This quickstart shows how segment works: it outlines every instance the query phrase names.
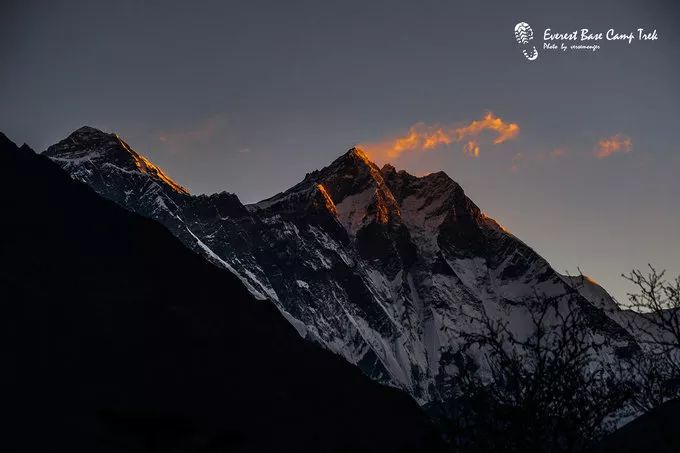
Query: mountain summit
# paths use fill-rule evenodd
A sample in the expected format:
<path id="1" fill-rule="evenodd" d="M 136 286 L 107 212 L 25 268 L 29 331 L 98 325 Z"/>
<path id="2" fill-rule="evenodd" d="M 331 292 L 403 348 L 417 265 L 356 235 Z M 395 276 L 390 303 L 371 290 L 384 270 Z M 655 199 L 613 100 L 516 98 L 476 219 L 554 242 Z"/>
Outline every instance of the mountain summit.
<path id="1" fill-rule="evenodd" d="M 107 134 L 95 128 L 84 126 L 75 131 L 65 139 L 49 148 L 44 154 L 54 160 L 61 162 L 63 166 L 72 166 L 80 171 L 87 172 L 92 169 L 104 165 L 109 166 L 128 173 L 135 172 L 146 175 L 152 180 L 163 183 L 178 193 L 188 194 L 187 190 L 175 182 L 160 169 L 144 157 L 132 150 L 128 144 L 115 134 Z"/>
<path id="2" fill-rule="evenodd" d="M 480 328 L 472 321 L 482 308 L 512 321 L 509 327 L 520 336 L 529 319 L 527 304 L 539 293 L 558 298 L 577 297 L 579 307 L 588 317 L 592 331 L 612 340 L 600 353 L 613 355 L 635 344 L 633 338 L 598 305 L 576 290 L 573 281 L 557 273 L 542 257 L 486 215 L 466 196 L 464 190 L 442 171 L 418 178 L 389 165 L 379 168 L 360 150 L 354 147 L 326 167 L 312 172 L 292 188 L 260 202 L 243 206 L 234 195 L 192 196 L 156 172 L 121 165 L 112 149 L 131 153 L 148 163 L 116 136 L 86 130 L 49 148 L 46 154 L 78 180 L 130 210 L 161 222 L 191 249 L 237 275 L 258 299 L 270 299 L 303 336 L 344 357 L 377 381 L 406 390 L 421 404 L 441 403 L 453 397 L 453 386 L 462 350 L 462 334 Z"/>
<path id="3" fill-rule="evenodd" d="M 83 184 L 76 183 L 54 163 L 23 146 L 20 150 L 0 133 L 0 202 L 9 214 L 0 224 L 3 366 L 0 378 L 0 396 L 6 417 L 0 449 L 15 452 L 227 452 L 438 452 L 441 442 L 430 421 L 411 398 L 401 392 L 376 384 L 342 359 L 302 339 L 272 304 L 257 302 L 233 275 L 212 265 L 186 248 L 162 225 L 132 213 L 100 197 Z M 95 140 L 72 152 L 82 155 L 100 151 L 112 157 L 116 138 L 89 134 Z M 217 213 L 230 198 L 221 195 L 208 199 Z M 210 210 L 196 215 L 210 217 Z"/>

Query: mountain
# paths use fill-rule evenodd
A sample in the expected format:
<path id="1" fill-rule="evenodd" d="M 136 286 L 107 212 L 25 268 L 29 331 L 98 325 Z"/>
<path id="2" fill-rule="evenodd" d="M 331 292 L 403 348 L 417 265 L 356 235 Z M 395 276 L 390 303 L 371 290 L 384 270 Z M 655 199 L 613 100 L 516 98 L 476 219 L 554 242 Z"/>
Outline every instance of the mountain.
<path id="1" fill-rule="evenodd" d="M 302 339 L 272 304 L 256 300 L 235 275 L 211 264 L 182 245 L 164 226 L 119 207 L 70 177 L 46 157 L 37 155 L 25 145 L 19 148 L 0 133 L 0 202 L 4 213 L 0 228 L 0 288 L 3 371 L 0 375 L 0 397 L 5 418 L 0 450 L 19 452 L 54 451 L 85 452 L 160 451 L 164 452 L 349 451 L 436 451 L 439 446 L 428 419 L 409 396 L 371 381 L 356 368 L 334 355 Z M 111 174 L 145 185 L 129 197 L 156 194 L 149 206 L 162 200 L 168 209 L 188 195 L 157 168 L 136 154 L 107 155 L 101 160 L 74 141 L 81 163 L 100 165 Z M 220 215 L 238 216 L 237 212 L 228 211 L 229 196 L 191 200 L 198 206 L 207 199 Z M 116 139 L 87 131 L 80 131 L 103 140 L 96 145 L 109 146 Z"/>
<path id="2" fill-rule="evenodd" d="M 510 321 L 510 329 L 520 337 L 529 325 L 528 303 L 538 294 L 565 300 L 575 298 L 579 310 L 585 314 L 592 332 L 608 339 L 600 353 L 614 357 L 638 347 L 633 336 L 600 304 L 594 291 L 586 292 L 576 280 L 559 274 L 542 257 L 483 212 L 465 194 L 463 188 L 443 172 L 417 177 L 388 165 L 378 168 L 361 150 L 353 148 L 326 167 L 307 174 L 301 182 L 286 191 L 252 205 L 242 205 L 236 196 L 227 193 L 193 196 L 117 137 L 85 126 L 43 153 L 72 175 L 73 179 L 86 183 L 97 192 L 132 211 L 162 223 L 189 248 L 236 274 L 256 298 L 270 299 L 302 336 L 340 355 L 375 380 L 407 391 L 422 405 L 440 404 L 452 398 L 464 334 L 480 329 L 476 319 L 482 310 Z"/>
<path id="3" fill-rule="evenodd" d="M 680 411 L 680 400 L 676 399 L 670 401 L 634 420 L 622 428 L 606 437 L 593 449 L 593 453 L 643 453 L 647 452 L 664 453 L 677 453 L 680 449 L 680 439 L 677 428 L 677 415 Z"/>

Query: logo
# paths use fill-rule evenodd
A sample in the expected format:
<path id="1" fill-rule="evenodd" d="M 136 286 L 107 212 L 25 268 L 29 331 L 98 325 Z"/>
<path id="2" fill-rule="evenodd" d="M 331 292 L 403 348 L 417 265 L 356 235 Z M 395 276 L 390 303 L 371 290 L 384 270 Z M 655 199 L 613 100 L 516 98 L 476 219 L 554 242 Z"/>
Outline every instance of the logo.
<path id="1" fill-rule="evenodd" d="M 523 54 L 527 60 L 532 61 L 536 60 L 538 56 L 538 52 L 535 46 L 529 45 L 531 40 L 533 40 L 533 31 L 531 27 L 528 23 L 524 22 L 520 22 L 514 27 L 514 32 L 516 40 L 519 44 L 523 46 L 522 51 Z"/>
<path id="2" fill-rule="evenodd" d="M 535 42 L 539 42 L 538 46 L 543 49 L 543 54 L 572 53 L 599 52 L 604 46 L 625 45 L 631 46 L 640 45 L 650 45 L 645 43 L 650 43 L 659 40 L 659 34 L 656 28 L 633 27 L 624 30 L 614 28 L 594 30 L 586 28 L 575 28 L 564 30 L 556 30 L 546 27 L 534 42 L 534 30 L 527 22 L 518 22 L 514 28 L 514 36 L 525 58 L 529 61 L 535 61 L 538 57 L 538 51 Z"/>

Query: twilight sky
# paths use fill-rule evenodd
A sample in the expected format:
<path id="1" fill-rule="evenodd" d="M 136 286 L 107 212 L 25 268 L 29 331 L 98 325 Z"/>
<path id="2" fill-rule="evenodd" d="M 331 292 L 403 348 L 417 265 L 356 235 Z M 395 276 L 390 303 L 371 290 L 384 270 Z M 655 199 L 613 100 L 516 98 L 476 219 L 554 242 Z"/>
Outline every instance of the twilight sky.
<path id="1" fill-rule="evenodd" d="M 675 274 L 680 273 L 680 143 L 680 7 L 669 1 L 417 1 L 125 1 L 21 1 L 3 1 L 0 7 L 0 131 L 40 151 L 85 124 L 118 134 L 194 193 L 233 191 L 246 203 L 261 200 L 298 182 L 308 171 L 325 166 L 353 145 L 363 144 L 380 165 L 386 161 L 417 175 L 444 169 L 480 207 L 548 259 L 557 270 L 577 273 L 577 265 L 622 301 L 629 287 L 618 275 L 650 262 Z M 566 33 L 588 27 L 594 32 L 636 33 L 640 26 L 659 35 L 656 41 L 598 41 L 600 51 L 544 51 L 543 30 Z M 532 25 L 539 58 L 529 63 L 514 36 L 514 25 L 522 20 Z"/>

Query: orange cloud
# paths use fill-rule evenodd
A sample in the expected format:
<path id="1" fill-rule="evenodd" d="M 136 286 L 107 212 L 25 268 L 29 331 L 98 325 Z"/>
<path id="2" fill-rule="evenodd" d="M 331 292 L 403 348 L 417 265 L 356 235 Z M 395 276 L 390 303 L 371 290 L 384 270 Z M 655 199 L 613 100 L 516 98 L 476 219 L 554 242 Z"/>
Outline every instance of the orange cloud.
<path id="1" fill-rule="evenodd" d="M 596 158 L 603 159 L 608 157 L 616 153 L 628 153 L 632 151 L 632 139 L 621 134 L 617 134 L 611 137 L 599 140 L 593 152 Z"/>
<path id="2" fill-rule="evenodd" d="M 494 116 L 492 112 L 487 112 L 482 120 L 474 120 L 466 126 L 456 129 L 455 132 L 457 139 L 460 140 L 467 136 L 476 136 L 486 130 L 497 131 L 498 135 L 492 144 L 499 144 L 516 137 L 519 133 L 519 126 L 515 123 L 506 123 L 500 118 Z"/>
<path id="3" fill-rule="evenodd" d="M 478 157 L 480 153 L 479 143 L 475 138 L 485 131 L 497 132 L 497 137 L 491 142 L 497 145 L 514 138 L 519 134 L 519 125 L 506 122 L 489 111 L 482 119 L 473 121 L 461 127 L 444 127 L 440 125 L 427 125 L 422 122 L 412 125 L 405 134 L 374 143 L 363 144 L 359 145 L 373 160 L 382 161 L 399 158 L 405 152 L 417 151 L 421 152 L 428 151 L 444 146 L 450 145 L 454 142 L 465 142 L 463 146 L 463 152 L 470 157 Z"/>
<path id="4" fill-rule="evenodd" d="M 464 145 L 463 149 L 464 153 L 471 157 L 478 157 L 480 152 L 480 149 L 478 144 L 479 143 L 474 140 L 470 140 Z"/>
<path id="5" fill-rule="evenodd" d="M 413 125 L 406 134 L 395 138 L 386 140 L 382 142 L 368 145 L 361 145 L 362 148 L 372 156 L 381 156 L 387 158 L 396 158 L 405 152 L 418 150 L 423 151 L 431 150 L 443 145 L 449 145 L 452 141 L 452 137 L 442 128 L 438 126 L 428 126 L 421 122 Z"/>
<path id="6" fill-rule="evenodd" d="M 436 148 L 441 145 L 449 145 L 452 141 L 450 135 L 446 133 L 443 129 L 439 128 L 427 134 L 424 138 L 423 145 L 423 149 L 427 150 Z"/>
<path id="7" fill-rule="evenodd" d="M 180 152 L 191 148 L 196 144 L 203 144 L 211 139 L 216 135 L 223 132 L 228 123 L 227 119 L 223 114 L 207 119 L 196 125 L 190 129 L 163 131 L 158 134 L 158 140 L 168 148 L 171 152 Z"/>

